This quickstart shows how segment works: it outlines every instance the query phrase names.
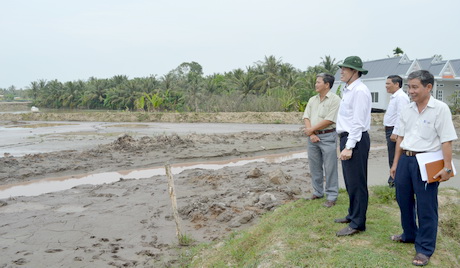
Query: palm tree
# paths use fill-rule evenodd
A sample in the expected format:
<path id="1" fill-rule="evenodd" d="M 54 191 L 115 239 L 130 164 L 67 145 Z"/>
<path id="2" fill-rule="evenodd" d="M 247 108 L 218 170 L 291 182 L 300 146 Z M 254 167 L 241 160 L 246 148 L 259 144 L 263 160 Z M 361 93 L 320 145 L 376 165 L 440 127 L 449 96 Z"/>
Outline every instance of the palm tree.
<path id="1" fill-rule="evenodd" d="M 139 87 L 137 82 L 133 80 L 129 80 L 115 87 L 108 89 L 107 92 L 106 97 L 104 101 L 104 106 L 112 109 L 125 110 L 133 110 L 135 106 L 135 101 L 143 94 Z"/>
<path id="2" fill-rule="evenodd" d="M 404 52 L 401 48 L 397 47 L 393 50 L 393 53 L 394 57 L 398 57 L 403 54 L 404 54 Z"/>
<path id="3" fill-rule="evenodd" d="M 160 82 L 162 89 L 164 89 L 166 91 L 173 89 L 175 81 L 175 77 L 173 73 L 171 72 L 167 73 L 169 74 L 164 75 L 160 78 Z"/>
<path id="4" fill-rule="evenodd" d="M 190 62 L 192 63 L 185 62 L 180 65 L 177 69 L 179 76 L 184 83 L 185 81 L 185 88 L 189 95 L 189 103 L 192 109 L 196 112 L 198 111 L 198 98 L 200 94 L 201 84 L 202 78 L 203 73 L 201 65 L 196 62 Z"/>
<path id="5" fill-rule="evenodd" d="M 295 87 L 297 83 L 297 77 L 300 72 L 294 67 L 290 64 L 289 63 L 285 63 L 280 66 L 280 70 L 279 74 L 281 83 L 280 82 L 280 87 L 288 89 L 292 87 Z"/>
<path id="6" fill-rule="evenodd" d="M 247 67 L 247 71 L 246 72 L 241 69 L 237 69 L 232 72 L 232 75 L 229 81 L 227 82 L 229 86 L 236 90 L 241 91 L 243 94 L 243 98 L 247 96 L 250 92 L 256 92 L 256 86 L 258 82 L 257 77 L 257 75 L 253 68 L 249 67 Z"/>
<path id="7" fill-rule="evenodd" d="M 109 80 L 111 84 L 112 88 L 113 87 L 117 86 L 123 83 L 129 81 L 128 76 L 124 75 L 116 75 L 114 76 Z"/>
<path id="8" fill-rule="evenodd" d="M 64 95 L 64 91 L 65 91 L 62 83 L 55 79 L 47 83 L 44 89 L 44 97 L 41 104 L 45 106 L 45 107 L 58 108 L 62 108 L 62 96 Z"/>
<path id="9" fill-rule="evenodd" d="M 205 92 L 207 92 L 213 94 L 217 94 L 221 93 L 226 90 L 223 86 L 225 79 L 224 75 L 215 73 L 206 77 L 204 81 L 204 86 Z"/>
<path id="10" fill-rule="evenodd" d="M 69 81 L 64 84 L 64 92 L 60 97 L 62 104 L 63 107 L 70 108 L 75 108 L 79 106 L 80 106 L 80 102 L 82 98 L 85 86 L 85 83 L 81 80 L 77 80 L 79 81 L 73 82 Z"/>
<path id="11" fill-rule="evenodd" d="M 259 81 L 257 85 L 258 89 L 258 93 L 265 94 L 263 93 L 271 94 L 271 90 L 279 85 L 280 81 L 279 76 L 282 63 L 281 59 L 278 59 L 274 56 L 268 56 L 270 57 L 265 56 L 264 62 L 259 61 L 256 65 L 256 70 L 258 74 L 257 78 Z"/>
<path id="12" fill-rule="evenodd" d="M 339 68 L 338 64 L 341 62 L 335 62 L 336 60 L 334 57 L 332 60 L 332 57 L 328 55 L 327 55 L 323 58 L 322 56 L 321 58 L 322 62 L 320 64 L 321 67 L 323 67 L 325 71 L 333 75 L 336 73 Z"/>
<path id="13" fill-rule="evenodd" d="M 39 83 L 36 81 L 32 82 L 28 88 L 29 92 L 28 96 L 32 98 L 33 102 L 34 105 L 36 101 L 39 94 L 40 86 L 39 88 Z"/>
<path id="14" fill-rule="evenodd" d="M 108 86 L 108 79 L 98 79 L 94 77 L 90 77 L 86 85 L 86 88 L 81 98 L 81 105 L 89 109 L 96 108 L 102 108 L 104 105 L 104 100 L 106 97 L 106 93 Z"/>

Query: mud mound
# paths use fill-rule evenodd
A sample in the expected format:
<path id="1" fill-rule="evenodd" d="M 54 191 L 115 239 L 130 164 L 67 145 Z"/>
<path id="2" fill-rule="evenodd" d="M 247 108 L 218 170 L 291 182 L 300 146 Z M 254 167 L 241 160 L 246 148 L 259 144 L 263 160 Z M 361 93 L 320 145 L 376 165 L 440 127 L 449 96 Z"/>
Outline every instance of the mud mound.
<path id="1" fill-rule="evenodd" d="M 195 142 L 189 138 L 187 137 L 183 138 L 176 134 L 171 134 L 173 135 L 166 135 L 156 136 L 155 140 L 156 142 L 157 143 L 152 145 L 160 145 L 164 147 L 182 147 L 193 146 Z"/>
<path id="2" fill-rule="evenodd" d="M 139 150 L 138 145 L 136 141 L 132 136 L 126 134 L 118 138 L 117 139 L 117 140 L 110 144 L 111 146 L 114 150 L 123 151 L 128 151 Z"/>
<path id="3" fill-rule="evenodd" d="M 195 142 L 187 137 L 182 137 L 176 134 L 167 135 L 163 135 L 152 137 L 144 136 L 138 139 L 136 139 L 131 136 L 127 134 L 123 135 L 113 142 L 107 145 L 102 145 L 98 148 L 103 151 L 111 151 L 111 150 L 123 152 L 129 152 L 144 151 L 154 149 L 158 149 L 182 147 L 193 147 Z"/>

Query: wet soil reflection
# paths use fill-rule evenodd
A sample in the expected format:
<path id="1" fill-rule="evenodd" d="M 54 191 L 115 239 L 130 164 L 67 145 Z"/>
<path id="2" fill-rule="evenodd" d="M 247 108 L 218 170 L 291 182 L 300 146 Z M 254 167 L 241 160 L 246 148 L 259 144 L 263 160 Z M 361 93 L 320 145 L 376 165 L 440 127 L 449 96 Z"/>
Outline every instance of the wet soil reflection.
<path id="1" fill-rule="evenodd" d="M 4 185 L 0 186 L 0 199 L 3 199 L 18 196 L 36 196 L 41 194 L 54 192 L 69 189 L 76 186 L 86 184 L 96 185 L 115 182 L 121 179 L 136 179 L 147 178 L 158 175 L 165 175 L 165 168 L 162 166 L 148 169 L 141 169 L 112 172 L 106 172 L 94 174 L 86 174 L 44 179 L 17 184 Z M 176 175 L 185 170 L 192 169 L 206 169 L 215 170 L 227 167 L 242 166 L 246 164 L 256 162 L 279 163 L 293 159 L 307 158 L 307 153 L 304 151 L 300 152 L 295 152 L 280 154 L 268 155 L 260 157 L 243 158 L 221 161 L 200 162 L 176 164 L 171 164 L 171 172 Z"/>

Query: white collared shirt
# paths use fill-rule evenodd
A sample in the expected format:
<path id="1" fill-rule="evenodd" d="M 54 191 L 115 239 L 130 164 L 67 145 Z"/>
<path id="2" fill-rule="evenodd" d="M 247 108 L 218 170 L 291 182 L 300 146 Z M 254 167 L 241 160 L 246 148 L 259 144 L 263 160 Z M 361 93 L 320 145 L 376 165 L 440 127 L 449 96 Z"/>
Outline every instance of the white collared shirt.
<path id="1" fill-rule="evenodd" d="M 419 152 L 432 152 L 441 150 L 441 144 L 450 141 L 457 139 L 457 135 L 453 124 L 451 112 L 447 104 L 430 96 L 427 106 L 420 114 L 415 102 L 411 103 L 403 109 L 400 116 L 399 131 L 398 135 L 404 137 L 404 138 L 400 145 L 401 149 Z"/>
<path id="2" fill-rule="evenodd" d="M 337 118 L 336 127 L 338 133 L 349 132 L 346 147 L 354 148 L 357 142 L 361 141 L 362 133 L 370 129 L 371 115 L 371 104 L 372 100 L 370 92 L 366 85 L 359 78 L 349 85 L 346 85 L 343 91 L 343 96 L 341 101 Z"/>
<path id="3" fill-rule="evenodd" d="M 410 103 L 410 100 L 407 94 L 400 87 L 395 93 L 391 95 L 389 104 L 385 113 L 383 122 L 384 126 L 392 126 L 394 127 L 393 132 L 393 134 L 398 134 L 399 124 L 399 117 L 402 109 Z"/>

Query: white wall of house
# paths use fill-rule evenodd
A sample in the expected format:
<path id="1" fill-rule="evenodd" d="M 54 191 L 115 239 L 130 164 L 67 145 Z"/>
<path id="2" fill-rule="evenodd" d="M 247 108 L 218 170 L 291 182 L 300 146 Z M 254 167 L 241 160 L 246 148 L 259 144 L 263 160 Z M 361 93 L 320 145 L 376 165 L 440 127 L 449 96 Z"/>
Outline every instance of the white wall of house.
<path id="1" fill-rule="evenodd" d="M 362 79 L 363 83 L 369 88 L 372 98 L 372 103 L 371 107 L 375 109 L 379 109 L 386 110 L 390 99 L 390 94 L 387 93 L 385 86 L 386 81 L 386 77 L 384 78 L 365 79 L 363 76 Z M 336 92 L 340 85 L 342 90 L 346 83 L 340 82 L 335 82 L 331 92 Z"/>
<path id="2" fill-rule="evenodd" d="M 460 98 L 460 80 L 453 80 L 437 79 L 436 84 L 435 90 L 435 94 L 434 96 L 438 99 L 448 104 L 448 105 L 452 104 L 454 95 L 455 95 Z"/>
<path id="3" fill-rule="evenodd" d="M 372 108 L 386 110 L 390 99 L 390 94 L 388 94 L 385 87 L 386 79 L 387 78 L 369 79 L 362 78 L 363 83 L 368 87 L 371 93 L 372 99 Z"/>

